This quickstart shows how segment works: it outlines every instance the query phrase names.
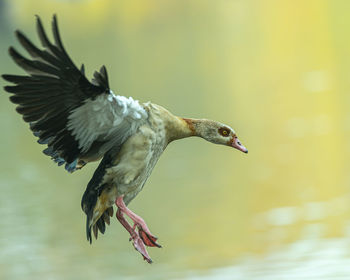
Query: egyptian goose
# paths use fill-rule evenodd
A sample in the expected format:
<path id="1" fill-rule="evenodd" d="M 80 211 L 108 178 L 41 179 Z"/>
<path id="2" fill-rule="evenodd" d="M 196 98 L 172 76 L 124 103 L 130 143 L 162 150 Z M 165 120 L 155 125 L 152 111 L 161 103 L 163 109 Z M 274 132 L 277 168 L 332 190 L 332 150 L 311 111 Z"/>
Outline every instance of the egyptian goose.
<path id="1" fill-rule="evenodd" d="M 103 234 L 105 230 L 105 223 L 109 224 L 113 211 L 113 204 L 117 206 L 116 217 L 129 233 L 134 247 L 148 263 L 152 262 L 145 246 L 160 247 L 155 236 L 151 233 L 143 219 L 126 207 L 142 189 L 159 157 L 170 142 L 190 136 L 199 136 L 212 143 L 225 145 L 247 153 L 247 149 L 241 144 L 232 128 L 219 122 L 205 119 L 194 119 L 177 117 L 161 106 L 149 102 L 141 104 L 132 98 L 113 94 L 109 86 L 107 72 L 104 66 L 94 73 L 94 77 L 91 82 L 85 77 L 83 64 L 80 70 L 74 64 L 64 48 L 59 34 L 56 16 L 53 16 L 52 25 L 54 43 L 50 42 L 45 32 L 40 17 L 36 19 L 37 31 L 44 50 L 39 49 L 20 31 L 15 32 L 20 43 L 33 59 L 26 59 L 12 47 L 9 48 L 9 53 L 15 63 L 25 70 L 29 75 L 2 75 L 3 79 L 14 84 L 3 89 L 12 94 L 9 100 L 18 105 L 15 110 L 23 116 L 24 121 L 30 123 L 30 128 L 38 139 L 38 143 L 48 145 L 43 152 L 60 165 L 64 164 L 67 171 L 73 172 L 88 163 L 102 159 L 87 187 L 82 199 L 81 206 L 87 217 L 86 224 L 86 232 L 88 241 L 92 242 L 91 230 L 97 240 L 98 230 Z M 132 227 L 123 216 L 127 216 L 134 222 Z"/>

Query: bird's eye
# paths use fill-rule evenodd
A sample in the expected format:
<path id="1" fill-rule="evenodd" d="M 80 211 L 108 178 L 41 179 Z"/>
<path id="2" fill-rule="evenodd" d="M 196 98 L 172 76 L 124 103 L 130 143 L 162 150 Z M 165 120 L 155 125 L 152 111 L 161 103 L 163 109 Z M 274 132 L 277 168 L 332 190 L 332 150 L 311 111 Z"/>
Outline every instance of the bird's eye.
<path id="1" fill-rule="evenodd" d="M 227 128 L 220 128 L 219 131 L 220 134 L 225 137 L 229 136 L 230 132 Z"/>

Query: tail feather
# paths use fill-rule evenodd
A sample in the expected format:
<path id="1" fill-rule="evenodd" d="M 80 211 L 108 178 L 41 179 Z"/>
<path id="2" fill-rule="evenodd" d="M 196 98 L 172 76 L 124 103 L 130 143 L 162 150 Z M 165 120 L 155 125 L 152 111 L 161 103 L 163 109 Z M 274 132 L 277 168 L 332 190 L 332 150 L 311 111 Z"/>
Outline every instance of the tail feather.
<path id="1" fill-rule="evenodd" d="M 86 234 L 88 242 L 90 242 L 90 244 L 92 243 L 91 228 L 90 222 L 91 220 L 91 216 L 90 218 L 88 214 L 87 216 L 86 223 Z"/>
<path id="2" fill-rule="evenodd" d="M 104 221 L 106 224 L 110 225 L 110 218 L 108 214 L 108 213 L 107 209 L 102 216 Z"/>
<path id="3" fill-rule="evenodd" d="M 91 231 L 93 231 L 96 240 L 98 236 L 98 231 L 100 231 L 102 235 L 103 234 L 104 234 L 106 227 L 106 222 L 109 226 L 110 224 L 110 219 L 113 215 L 113 207 L 110 207 L 94 222 L 92 218 L 92 215 L 87 215 L 86 224 L 86 233 L 87 239 L 90 243 L 91 245 L 92 241 L 92 236 Z"/>
<path id="4" fill-rule="evenodd" d="M 93 227 L 93 231 L 95 238 L 96 240 L 98 236 L 98 231 L 96 223 Z"/>
<path id="5" fill-rule="evenodd" d="M 96 224 L 99 230 L 103 235 L 105 231 L 105 223 L 102 216 L 103 216 L 103 215 L 97 220 Z"/>
<path id="6" fill-rule="evenodd" d="M 90 181 L 82 198 L 81 206 L 86 215 L 86 232 L 87 240 L 92 244 L 92 236 L 91 231 L 93 231 L 96 239 L 99 231 L 104 234 L 106 227 L 106 222 L 109 226 L 110 221 L 109 217 L 113 217 L 113 206 L 110 205 L 110 199 L 113 194 L 110 193 L 111 187 L 109 183 L 105 183 L 109 180 L 104 178 L 106 174 L 106 170 L 112 166 L 113 160 L 116 155 L 119 151 L 119 148 L 114 150 L 110 150 L 103 158 Z"/>

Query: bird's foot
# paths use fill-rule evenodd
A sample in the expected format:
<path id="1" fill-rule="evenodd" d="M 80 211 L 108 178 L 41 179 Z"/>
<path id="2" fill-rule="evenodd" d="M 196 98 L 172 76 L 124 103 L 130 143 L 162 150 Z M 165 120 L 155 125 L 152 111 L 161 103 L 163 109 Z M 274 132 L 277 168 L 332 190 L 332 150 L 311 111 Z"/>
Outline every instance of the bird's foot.
<path id="1" fill-rule="evenodd" d="M 123 200 L 123 196 L 116 198 L 116 204 L 122 213 L 124 213 L 134 222 L 133 231 L 135 232 L 137 226 L 137 228 L 139 232 L 139 234 L 145 245 L 149 246 L 150 247 L 156 247 L 161 248 L 161 244 L 160 246 L 156 241 L 158 238 L 153 235 L 150 231 L 147 225 L 143 219 L 139 216 L 131 211 L 131 210 L 127 208 Z M 131 235 L 132 237 L 132 235 L 129 230 L 128 230 Z"/>
<path id="2" fill-rule="evenodd" d="M 134 247 L 143 257 L 148 263 L 152 263 L 152 260 L 149 255 L 146 249 L 145 244 L 136 231 L 135 234 L 134 234 L 130 237 L 129 241 L 132 241 Z"/>
<path id="3" fill-rule="evenodd" d="M 157 238 L 156 237 L 145 232 L 142 228 L 142 227 L 138 226 L 138 232 L 135 231 L 136 223 L 133 228 L 133 232 L 134 231 L 129 240 L 133 242 L 133 245 L 135 249 L 139 252 L 148 263 L 152 263 L 152 260 L 149 255 L 146 249 L 145 245 L 151 247 L 156 247 L 161 248 L 161 245 L 156 242 Z"/>
<path id="4" fill-rule="evenodd" d="M 149 231 L 145 231 L 141 226 L 138 226 L 138 232 L 139 236 L 142 240 L 145 245 L 151 247 L 156 247 L 161 248 L 162 246 L 156 242 L 158 238 L 152 235 Z M 135 225 L 136 225 L 135 223 L 134 227 L 135 229 Z"/>
<path id="5" fill-rule="evenodd" d="M 118 197 L 116 201 L 116 205 L 118 206 L 117 217 L 121 223 L 129 233 L 131 237 L 130 237 L 129 241 L 132 241 L 134 247 L 143 257 L 148 263 L 153 263 L 146 249 L 145 245 L 151 247 L 155 247 L 162 248 L 157 242 L 157 238 L 151 233 L 146 224 L 144 220 L 140 217 L 127 208 L 124 202 L 122 197 Z M 133 227 L 128 223 L 123 214 L 126 214 L 134 223 Z"/>

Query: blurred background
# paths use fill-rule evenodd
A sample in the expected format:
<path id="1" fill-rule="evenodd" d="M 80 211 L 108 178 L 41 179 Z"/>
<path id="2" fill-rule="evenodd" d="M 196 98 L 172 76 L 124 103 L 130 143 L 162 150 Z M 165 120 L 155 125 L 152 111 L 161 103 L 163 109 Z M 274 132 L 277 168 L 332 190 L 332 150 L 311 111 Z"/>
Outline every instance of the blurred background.
<path id="1" fill-rule="evenodd" d="M 236 0 L 84 0 L 0 0 L 0 73 L 23 74 L 8 57 L 7 48 L 12 44 L 23 52 L 12 33 L 16 29 L 22 30 L 37 44 L 38 39 L 35 33 L 35 14 L 40 15 L 49 33 L 52 14 L 57 13 L 62 38 L 66 48 L 76 64 L 85 63 L 88 77 L 104 63 L 107 67 L 112 87 L 115 93 L 160 104 L 178 116 L 215 119 L 232 126 L 249 151 L 249 155 L 221 146 L 211 145 L 200 139 L 188 139 L 171 144 L 162 156 L 144 189 L 129 206 L 143 217 L 164 248 L 148 250 L 155 263 L 151 266 L 144 262 L 128 241 L 128 234 L 114 218 L 104 235 L 90 246 L 85 237 L 85 216 L 80 207 L 81 196 L 97 164 L 91 164 L 72 175 L 57 166 L 41 153 L 44 147 L 38 144 L 5 92 L 1 89 L 0 100 L 1 155 L 0 168 L 0 279 L 274 279 L 350 279 L 350 209 L 349 205 L 350 121 L 350 35 L 349 1 L 297 0 L 272 0 L 258 1 Z"/>

